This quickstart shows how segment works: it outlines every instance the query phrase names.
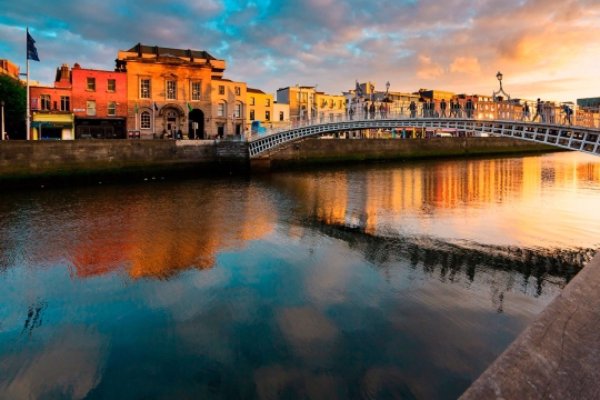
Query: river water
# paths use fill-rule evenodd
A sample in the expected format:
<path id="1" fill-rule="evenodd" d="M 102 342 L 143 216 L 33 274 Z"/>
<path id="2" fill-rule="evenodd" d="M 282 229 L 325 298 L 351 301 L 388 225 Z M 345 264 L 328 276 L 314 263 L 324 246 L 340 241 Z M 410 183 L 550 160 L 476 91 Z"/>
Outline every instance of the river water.
<path id="1" fill-rule="evenodd" d="M 600 245 L 600 159 L 574 153 L 556 153 L 538 156 L 384 164 L 278 173 L 267 176 L 169 182 L 158 177 L 139 184 L 0 193 L 0 399 L 182 399 L 193 398 L 262 399 L 457 398 L 559 292 Z"/>

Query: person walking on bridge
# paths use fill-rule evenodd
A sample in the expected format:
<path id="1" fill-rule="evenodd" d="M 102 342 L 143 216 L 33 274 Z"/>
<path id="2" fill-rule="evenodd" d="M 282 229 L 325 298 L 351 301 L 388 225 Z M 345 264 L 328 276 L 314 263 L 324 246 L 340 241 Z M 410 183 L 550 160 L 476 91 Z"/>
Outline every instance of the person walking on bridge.
<path id="1" fill-rule="evenodd" d="M 416 118 L 416 113 L 417 107 L 415 102 L 413 101 L 412 100 L 409 106 L 410 114 L 410 118 Z"/>
<path id="2" fill-rule="evenodd" d="M 522 121 L 529 121 L 530 115 L 530 110 L 529 106 L 527 102 L 525 102 L 523 109 L 522 117 Z"/>
<path id="3" fill-rule="evenodd" d="M 536 104 L 536 113 L 532 119 L 531 120 L 532 122 L 536 121 L 537 118 L 542 119 L 542 110 L 543 104 L 540 98 L 538 98 Z"/>
<path id="4" fill-rule="evenodd" d="M 442 99 L 440 103 L 441 117 L 442 118 L 447 118 L 446 109 L 447 105 L 445 99 Z"/>

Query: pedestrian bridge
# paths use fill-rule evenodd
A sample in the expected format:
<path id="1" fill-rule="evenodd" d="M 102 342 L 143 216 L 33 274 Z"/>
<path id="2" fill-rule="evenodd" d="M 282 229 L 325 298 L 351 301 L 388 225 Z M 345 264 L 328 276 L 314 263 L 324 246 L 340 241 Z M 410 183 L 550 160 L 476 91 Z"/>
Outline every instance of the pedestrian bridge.
<path id="1" fill-rule="evenodd" d="M 317 122 L 282 130 L 269 132 L 265 135 L 254 137 L 249 140 L 249 150 L 251 158 L 257 158 L 271 151 L 275 151 L 282 145 L 307 138 L 322 135 L 350 131 L 373 129 L 429 128 L 438 129 L 448 129 L 458 132 L 463 132 L 475 135 L 508 137 L 545 144 L 560 148 L 578 151 L 600 156 L 600 129 L 594 128 L 555 124 L 506 120 L 489 120 L 445 118 L 418 118 L 399 117 L 395 118 L 367 119 L 357 119 L 323 123 Z"/>

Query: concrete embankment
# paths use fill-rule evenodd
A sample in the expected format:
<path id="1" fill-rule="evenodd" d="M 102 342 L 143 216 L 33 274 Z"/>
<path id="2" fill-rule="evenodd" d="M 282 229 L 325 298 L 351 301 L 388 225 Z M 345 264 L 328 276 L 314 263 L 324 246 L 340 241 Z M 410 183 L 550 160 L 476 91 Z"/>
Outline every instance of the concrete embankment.
<path id="1" fill-rule="evenodd" d="M 256 160 L 252 160 L 253 164 L 262 169 L 275 169 L 312 164 L 318 164 L 342 162 L 388 160 L 401 160 L 444 157 L 512 154 L 534 152 L 553 151 L 549 146 L 516 139 L 504 138 L 488 138 L 470 137 L 468 138 L 435 138 L 423 140 L 379 139 L 320 139 L 312 138 L 284 145 Z"/>
<path id="2" fill-rule="evenodd" d="M 64 141 L 0 141 L 0 186 L 28 186 L 53 183 L 64 184 L 129 179 L 149 179 L 154 176 L 187 177 L 198 175 L 213 175 L 255 171 L 324 163 L 406 159 L 518 153 L 541 151 L 551 151 L 550 147 L 529 142 L 502 138 L 441 138 L 424 140 L 360 139 L 308 139 L 286 145 L 250 162 L 247 142 L 233 141 L 112 140 Z"/>
<path id="3" fill-rule="evenodd" d="M 600 253 L 567 285 L 563 291 L 509 347 L 475 382 L 462 396 L 462 400 L 483 399 L 600 399 L 600 305 Z"/>
<path id="4" fill-rule="evenodd" d="M 168 176 L 182 176 L 228 174 L 235 171 L 246 171 L 248 167 L 248 155 L 247 144 L 243 142 L 225 141 L 220 142 L 208 141 L 183 141 L 161 140 L 146 141 L 132 140 L 92 140 L 88 141 L 8 141 L 0 142 L 0 186 L 29 186 L 33 184 L 56 183 L 68 184 L 103 179 L 117 180 L 150 178 L 155 175 Z"/>

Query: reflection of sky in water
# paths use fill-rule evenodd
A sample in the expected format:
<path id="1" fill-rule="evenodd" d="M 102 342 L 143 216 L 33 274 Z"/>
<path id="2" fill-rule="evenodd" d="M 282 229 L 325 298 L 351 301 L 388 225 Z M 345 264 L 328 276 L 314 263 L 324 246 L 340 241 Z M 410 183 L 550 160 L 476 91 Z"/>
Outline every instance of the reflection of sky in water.
<path id="1" fill-rule="evenodd" d="M 0 397 L 99 398 L 348 398 L 381 397 L 455 398 L 559 291 L 578 266 L 578 261 L 559 263 L 551 259 L 590 256 L 573 248 L 594 246 L 600 218 L 591 201 L 600 191 L 600 165 L 574 154 L 555 154 L 542 157 L 428 163 L 323 172 L 278 174 L 252 181 L 181 182 L 142 186 L 73 189 L 5 195 L 0 207 Z M 474 171 L 494 171 L 494 178 L 483 178 Z"/>

